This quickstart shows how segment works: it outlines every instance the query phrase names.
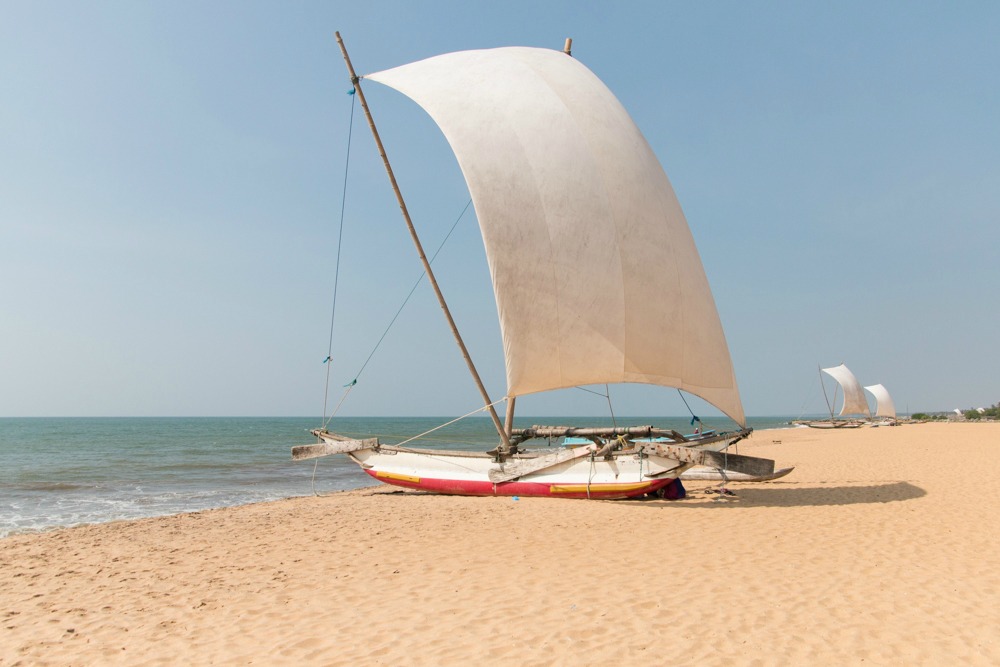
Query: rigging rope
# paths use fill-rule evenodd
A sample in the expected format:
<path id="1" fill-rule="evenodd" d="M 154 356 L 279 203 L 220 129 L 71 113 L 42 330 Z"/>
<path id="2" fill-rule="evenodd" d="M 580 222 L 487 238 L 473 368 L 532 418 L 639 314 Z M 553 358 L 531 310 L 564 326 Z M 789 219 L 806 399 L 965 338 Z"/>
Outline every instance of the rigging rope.
<path id="1" fill-rule="evenodd" d="M 334 294 L 331 312 L 328 354 L 323 363 L 327 366 L 323 405 L 323 428 L 327 427 L 342 405 L 364 371 L 426 274 L 422 271 L 404 300 L 352 381 L 345 385 L 345 391 L 335 409 L 328 415 L 329 396 L 331 369 L 333 362 L 332 355 L 338 285 L 339 281 L 339 270 L 345 213 L 351 144 L 355 103 L 355 89 L 348 91 L 352 98 L 343 184 L 340 223 L 338 235 L 334 281 Z M 440 244 L 429 260 L 432 263 L 447 242 L 459 223 L 465 215 L 472 203 L 470 198 Z"/>
<path id="2" fill-rule="evenodd" d="M 802 395 L 805 397 L 801 406 L 799 414 L 797 419 L 801 419 L 806 413 L 807 407 L 811 408 L 811 403 L 812 399 L 810 396 L 810 392 L 807 390 L 802 392 Z M 808 383 L 812 386 L 812 380 Z M 822 382 L 822 376 L 821 378 L 821 384 Z"/>
<path id="3" fill-rule="evenodd" d="M 330 377 L 332 362 L 332 349 L 337 297 L 339 277 L 339 269 L 345 213 L 351 142 L 353 131 L 353 121 L 356 97 L 353 89 L 348 93 L 352 96 L 345 164 L 343 182 L 341 207 L 335 266 L 333 298 L 328 346 L 328 354 L 323 363 L 327 365 L 323 405 L 323 427 L 325 428 L 328 423 L 326 412 L 328 400 Z"/>
<path id="4" fill-rule="evenodd" d="M 683 392 L 678 388 L 678 393 L 687 408 L 691 414 L 692 418 L 690 422 L 691 425 L 694 426 L 695 422 L 702 423 L 700 419 L 693 411 L 690 407 L 685 398 Z"/>
<path id="5" fill-rule="evenodd" d="M 607 399 L 611 418 L 614 426 L 617 427 L 617 424 L 610 395 L 609 385 L 605 383 L 605 393 L 602 393 L 588 389 L 584 387 L 580 386 L 574 388 L 599 396 L 601 396 Z"/>
<path id="6" fill-rule="evenodd" d="M 596 473 L 596 462 L 595 458 L 596 454 L 596 451 L 592 451 L 589 456 L 590 462 L 590 469 L 588 474 L 587 489 L 586 487 L 587 495 L 587 499 L 590 500 L 591 498 L 591 487 L 593 479 Z"/>
<path id="7" fill-rule="evenodd" d="M 402 303 L 379 338 L 372 350 L 361 367 L 350 382 L 344 385 L 346 389 L 337 406 L 328 418 L 324 416 L 324 429 L 337 413 L 351 391 L 358 382 L 359 378 L 379 348 L 401 313 L 427 273 L 422 271 Z M 470 199 L 454 222 L 446 235 L 428 261 L 432 263 L 445 245 L 461 220 L 465 215 L 472 203 Z M 324 397 L 324 415 L 328 398 Z M 329 355 L 324 363 L 330 360 Z M 326 386 L 329 387 L 329 379 Z"/>
<path id="8" fill-rule="evenodd" d="M 397 444 L 396 446 L 401 446 L 418 439 L 475 414 L 487 410 L 492 407 L 507 400 L 508 398 L 504 397 L 488 405 L 484 406 L 457 418 L 403 441 Z"/>
<path id="9" fill-rule="evenodd" d="M 382 343 L 388 333 L 425 276 L 426 272 L 422 271 L 401 305 L 389 323 L 374 347 L 357 373 L 352 381 L 352 386 L 358 379 Z M 449 231 L 429 260 L 431 264 L 440 252 L 471 205 L 473 201 L 470 199 L 454 222 Z"/>

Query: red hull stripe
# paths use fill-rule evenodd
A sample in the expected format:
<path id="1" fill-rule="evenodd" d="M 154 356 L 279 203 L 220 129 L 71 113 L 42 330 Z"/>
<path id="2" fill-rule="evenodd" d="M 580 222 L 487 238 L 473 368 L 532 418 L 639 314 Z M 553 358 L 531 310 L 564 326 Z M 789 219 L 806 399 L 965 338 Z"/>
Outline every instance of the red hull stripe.
<path id="1" fill-rule="evenodd" d="M 456 480 L 423 478 L 415 476 L 365 470 L 369 475 L 382 482 L 403 487 L 453 495 L 548 497 L 604 499 L 613 499 L 633 497 L 656 491 L 671 482 L 673 479 L 651 480 L 647 482 L 615 484 L 594 484 L 589 486 L 585 484 L 555 484 L 514 481 L 497 484 L 487 481 Z"/>

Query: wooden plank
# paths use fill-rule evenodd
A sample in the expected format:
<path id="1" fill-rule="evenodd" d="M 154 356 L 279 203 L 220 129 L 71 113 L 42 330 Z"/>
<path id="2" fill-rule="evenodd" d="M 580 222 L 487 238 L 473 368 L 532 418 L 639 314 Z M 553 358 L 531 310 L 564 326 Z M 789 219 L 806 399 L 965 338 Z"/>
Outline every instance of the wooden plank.
<path id="1" fill-rule="evenodd" d="M 714 468 L 724 469 L 753 476 L 764 476 L 774 473 L 774 461 L 769 459 L 705 450 L 682 446 L 656 443 L 643 444 L 643 449 L 654 452 L 658 455 L 683 462 Z"/>
<path id="2" fill-rule="evenodd" d="M 336 454 L 347 453 L 353 451 L 375 447 L 378 443 L 378 438 L 373 439 L 355 440 L 342 440 L 334 442 L 324 442 L 315 444 L 298 446 L 292 447 L 292 460 L 301 460 L 314 458 Z"/>
<path id="3" fill-rule="evenodd" d="M 725 481 L 754 482 L 770 481 L 785 476 L 794 470 L 794 466 L 778 470 L 768 475 L 758 476 L 754 476 L 729 470 L 725 470 Z M 723 472 L 715 468 L 695 468 L 683 472 L 680 477 L 684 481 L 692 480 L 695 481 L 724 481 Z"/>
<path id="4" fill-rule="evenodd" d="M 596 451 L 597 445 L 591 444 L 585 446 L 558 450 L 550 454 L 530 459 L 517 459 L 508 461 L 500 468 L 495 468 L 489 471 L 489 478 L 494 484 L 513 480 L 528 474 L 588 455 Z"/>
<path id="5" fill-rule="evenodd" d="M 528 429 L 514 429 L 512 434 L 535 438 L 576 437 L 600 437 L 609 438 L 619 436 L 646 437 L 659 434 L 668 434 L 668 431 L 660 431 L 651 426 L 619 427 L 579 427 L 557 426 L 543 426 L 535 425 Z"/>
<path id="6" fill-rule="evenodd" d="M 752 476 L 762 477 L 774 473 L 775 461 L 768 459 L 721 452 L 706 452 L 708 462 L 703 465 L 727 470 Z"/>

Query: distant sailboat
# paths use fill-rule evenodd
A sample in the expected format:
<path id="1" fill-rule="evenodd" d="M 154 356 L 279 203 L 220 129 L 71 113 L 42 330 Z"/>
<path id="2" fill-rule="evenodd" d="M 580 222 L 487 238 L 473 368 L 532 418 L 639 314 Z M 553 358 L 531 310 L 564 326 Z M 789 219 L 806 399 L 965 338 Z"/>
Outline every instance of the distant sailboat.
<path id="1" fill-rule="evenodd" d="M 896 425 L 896 412 L 893 400 L 885 387 L 881 384 L 863 387 L 876 398 L 877 405 L 875 413 L 873 417 L 881 417 L 884 419 L 880 422 L 872 422 L 872 426 L 885 425 Z"/>
<path id="2" fill-rule="evenodd" d="M 854 428 L 862 426 L 865 419 L 870 417 L 868 405 L 862 387 L 854 375 L 844 363 L 836 367 L 820 368 L 821 372 L 831 376 L 838 384 L 843 393 L 843 401 L 840 409 L 836 416 L 834 415 L 837 398 L 836 390 L 832 403 L 827 397 L 827 403 L 830 414 L 829 420 L 798 420 L 792 423 L 811 427 L 827 429 L 834 428 Z M 826 399 L 826 389 L 822 382 L 821 374 L 821 386 Z M 859 417 L 844 417 L 857 414 Z"/>

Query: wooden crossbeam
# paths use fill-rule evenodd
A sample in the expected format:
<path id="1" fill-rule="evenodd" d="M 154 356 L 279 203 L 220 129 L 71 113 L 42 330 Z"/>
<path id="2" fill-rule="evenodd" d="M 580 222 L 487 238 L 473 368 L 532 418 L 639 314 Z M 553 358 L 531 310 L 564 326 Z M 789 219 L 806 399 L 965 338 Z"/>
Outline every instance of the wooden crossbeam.
<path id="1" fill-rule="evenodd" d="M 774 470 L 774 461 L 769 459 L 705 450 L 682 446 L 657 443 L 643 443 L 642 448 L 649 452 L 684 463 L 688 463 L 727 470 L 754 476 L 763 476 L 772 474 Z"/>
<path id="2" fill-rule="evenodd" d="M 292 460 L 300 460 L 321 457 L 336 454 L 346 453 L 362 449 L 372 448 L 378 445 L 378 438 L 373 439 L 353 440 L 343 440 L 332 442 L 325 442 L 308 445 L 296 446 L 291 448 Z"/>
<path id="3" fill-rule="evenodd" d="M 585 446 L 563 449 L 539 457 L 528 459 L 516 459 L 508 461 L 500 468 L 496 468 L 489 471 L 489 478 L 494 484 L 513 480 L 533 472 L 545 469 L 592 453 L 598 449 L 596 443 Z"/>

